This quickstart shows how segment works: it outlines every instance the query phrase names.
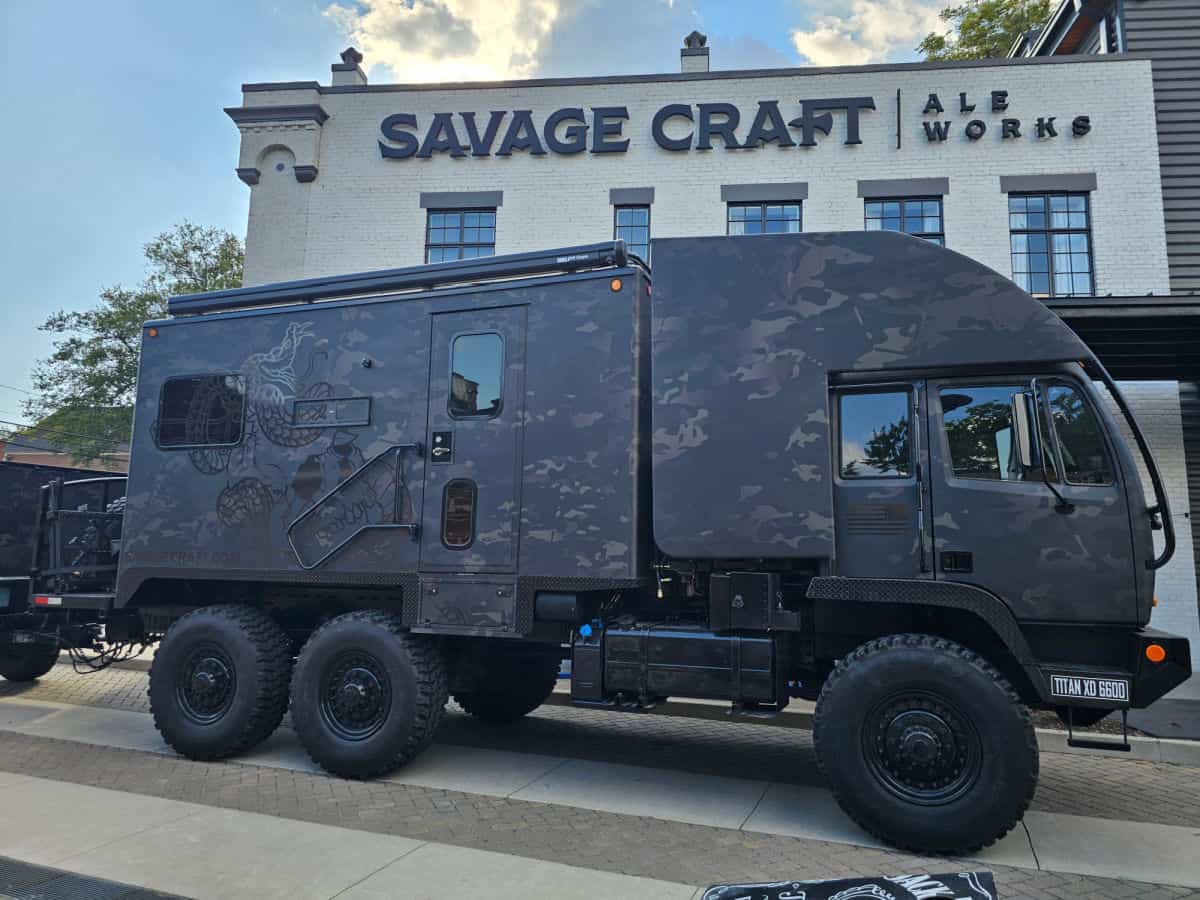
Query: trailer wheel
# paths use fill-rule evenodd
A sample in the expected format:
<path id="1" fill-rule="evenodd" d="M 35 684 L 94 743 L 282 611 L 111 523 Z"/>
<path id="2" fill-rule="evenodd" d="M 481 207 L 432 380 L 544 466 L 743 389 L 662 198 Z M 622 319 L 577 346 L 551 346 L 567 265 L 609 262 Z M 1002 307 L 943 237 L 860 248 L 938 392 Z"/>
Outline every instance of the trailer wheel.
<path id="1" fill-rule="evenodd" d="M 280 626 L 261 610 L 239 605 L 203 607 L 182 617 L 168 629 L 152 661 L 149 678 L 149 699 L 155 724 L 163 739 L 179 753 L 191 759 L 210 760 L 225 758 L 251 748 L 273 732 L 286 712 L 292 661 L 291 642 Z"/>
<path id="2" fill-rule="evenodd" d="M 300 653 L 292 684 L 292 721 L 302 743 L 312 760 L 333 774 L 351 778 L 368 778 L 388 773 L 414 758 L 428 746 L 443 714 L 448 695 L 446 668 L 439 648 L 431 638 L 409 634 L 396 616 L 379 611 L 360 611 L 336 617 L 313 633 Z"/>
<path id="3" fill-rule="evenodd" d="M 496 655 L 492 661 L 484 663 L 477 681 L 467 690 L 456 691 L 453 696 L 456 702 L 469 714 L 489 723 L 507 723 L 517 720 L 543 704 L 555 688 L 561 661 L 558 655 L 524 655 L 507 657 Z"/>
<path id="4" fill-rule="evenodd" d="M 814 718 L 814 739 L 819 765 L 841 807 L 865 830 L 898 847 L 911 851 L 959 854 L 976 851 L 1003 836 L 1019 821 L 1033 796 L 1037 781 L 1039 760 L 1035 734 L 1027 708 L 1004 677 L 980 656 L 956 643 L 929 635 L 903 634 L 870 641 L 841 660 L 821 691 Z"/>
<path id="5" fill-rule="evenodd" d="M 0 650 L 0 677 L 13 682 L 28 682 L 36 680 L 51 670 L 59 658 L 59 649 L 57 644 L 41 644 L 21 645 L 9 644 Z"/>

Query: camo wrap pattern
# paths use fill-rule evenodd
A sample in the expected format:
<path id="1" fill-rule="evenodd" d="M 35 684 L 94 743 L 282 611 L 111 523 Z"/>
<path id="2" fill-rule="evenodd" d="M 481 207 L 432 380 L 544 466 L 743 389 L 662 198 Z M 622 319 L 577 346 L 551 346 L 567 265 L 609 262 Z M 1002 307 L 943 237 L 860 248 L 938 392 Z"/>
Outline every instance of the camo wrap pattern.
<path id="1" fill-rule="evenodd" d="M 652 312 L 654 535 L 663 551 L 681 557 L 834 557 L 834 537 L 828 375 L 838 372 L 978 366 L 1019 361 L 1030 365 L 1091 358 L 1090 350 L 1049 310 L 999 274 L 966 257 L 907 236 L 882 232 L 842 233 L 654 240 L 655 293 Z"/>
<path id="2" fill-rule="evenodd" d="M 649 558 L 648 503 L 648 398 L 635 379 L 647 366 L 648 284 L 640 270 L 613 269 L 583 274 L 437 291 L 187 317 L 156 323 L 158 334 L 143 341 L 118 600 L 123 606 L 149 578 L 218 578 L 327 584 L 406 583 L 419 571 L 626 579 L 646 576 Z M 517 395 L 493 429 L 456 448 L 454 464 L 478 485 L 478 521 L 512 521 L 512 527 L 490 529 L 448 562 L 440 528 L 443 476 L 431 488 L 429 453 L 387 451 L 417 442 L 430 447 L 432 426 L 428 413 L 431 395 L 445 397 L 446 370 L 431 367 L 431 338 L 490 328 L 497 308 L 525 308 L 510 343 L 525 348 L 505 374 Z M 246 401 L 241 441 L 233 447 L 160 448 L 154 443 L 161 387 L 171 376 L 241 375 Z M 358 417 L 369 398 L 369 422 L 338 421 L 336 410 L 353 408 Z M 425 523 L 416 541 L 411 531 L 385 525 Z M 460 322 L 455 328 L 434 328 L 435 320 L 453 316 Z M 295 529 L 295 551 L 286 536 L 290 525 L 315 508 Z M 398 465 L 380 463 L 351 479 L 382 454 Z"/>

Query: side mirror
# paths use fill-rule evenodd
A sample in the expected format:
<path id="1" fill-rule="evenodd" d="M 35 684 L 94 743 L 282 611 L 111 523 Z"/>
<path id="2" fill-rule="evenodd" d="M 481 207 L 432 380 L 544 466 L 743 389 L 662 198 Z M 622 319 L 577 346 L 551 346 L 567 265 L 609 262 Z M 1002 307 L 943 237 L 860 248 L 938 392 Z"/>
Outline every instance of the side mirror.
<path id="1" fill-rule="evenodd" d="M 1041 466 L 1040 451 L 1037 438 L 1035 401 L 1033 395 L 1027 392 L 1012 394 L 1011 403 L 1014 441 L 1017 459 L 1023 469 L 1027 471 Z"/>

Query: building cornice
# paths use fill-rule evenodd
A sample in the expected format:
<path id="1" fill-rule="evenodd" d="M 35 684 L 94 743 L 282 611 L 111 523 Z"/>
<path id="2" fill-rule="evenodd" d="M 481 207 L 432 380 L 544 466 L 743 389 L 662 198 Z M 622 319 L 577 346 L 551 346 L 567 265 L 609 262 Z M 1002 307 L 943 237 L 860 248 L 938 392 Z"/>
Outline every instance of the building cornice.
<path id="1" fill-rule="evenodd" d="M 318 104 L 306 104 L 302 105 L 277 105 L 230 107 L 223 110 L 238 125 L 273 123 L 304 123 L 313 122 L 320 126 L 329 118 L 329 114 Z"/>
<path id="2" fill-rule="evenodd" d="M 292 90 L 315 90 L 322 94 L 410 92 L 552 87 L 623 84 L 662 83 L 769 78 L 805 78 L 818 76 L 972 69 L 977 68 L 1010 68 L 1023 66 L 1109 64 L 1150 60 L 1150 55 L 1127 53 L 1078 56 L 1060 56 L 953 61 L 921 62 L 829 67 L 806 67 L 730 70 L 689 73 L 669 73 L 491 81 L 326 86 L 313 82 L 249 83 L 241 85 L 244 93 L 269 92 Z"/>

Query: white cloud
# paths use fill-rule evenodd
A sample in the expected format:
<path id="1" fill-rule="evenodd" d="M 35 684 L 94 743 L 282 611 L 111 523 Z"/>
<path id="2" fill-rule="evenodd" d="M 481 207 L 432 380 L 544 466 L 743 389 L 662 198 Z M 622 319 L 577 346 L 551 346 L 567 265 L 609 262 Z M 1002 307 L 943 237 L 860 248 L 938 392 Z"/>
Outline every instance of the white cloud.
<path id="1" fill-rule="evenodd" d="M 808 61 L 819 66 L 854 65 L 886 61 L 910 54 L 923 38 L 931 31 L 941 32 L 947 28 L 938 15 L 946 0 L 852 0 L 846 13 L 813 15 L 810 28 L 792 31 L 791 38 L 797 52 Z"/>
<path id="2" fill-rule="evenodd" d="M 577 0 L 360 0 L 347 6 L 334 2 L 324 12 L 365 56 L 367 65 L 384 64 L 398 82 L 419 82 L 527 78 L 536 74 L 551 30 L 577 5 Z"/>

